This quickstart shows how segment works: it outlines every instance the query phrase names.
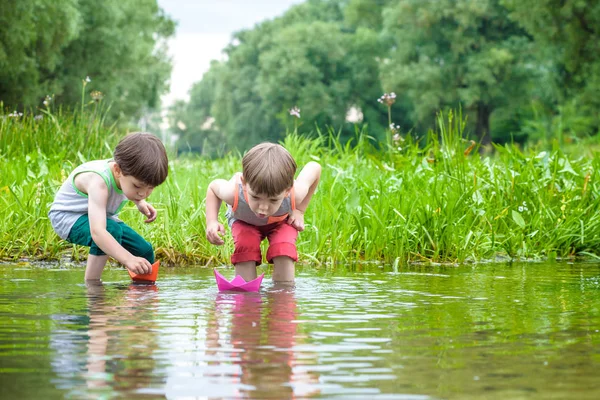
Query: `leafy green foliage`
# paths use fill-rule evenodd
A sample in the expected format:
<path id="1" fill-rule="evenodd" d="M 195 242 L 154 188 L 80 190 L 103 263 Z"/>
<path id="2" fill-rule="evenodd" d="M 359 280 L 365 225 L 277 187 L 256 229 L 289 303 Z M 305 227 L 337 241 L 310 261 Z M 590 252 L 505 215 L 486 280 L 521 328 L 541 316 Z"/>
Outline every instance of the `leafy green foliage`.
<path id="1" fill-rule="evenodd" d="M 79 21 L 81 17 L 77 0 L 67 0 L 59 2 L 51 0 L 23 0 L 21 1 L 4 1 L 0 3 L 0 99 L 7 105 L 15 107 L 19 105 L 32 106 L 38 105 L 45 95 L 57 92 L 60 88 L 53 75 L 59 70 L 62 63 L 62 53 L 65 47 L 80 34 L 81 28 Z"/>
<path id="2" fill-rule="evenodd" d="M 92 80 L 87 87 L 88 91 L 97 90 L 103 93 L 105 100 L 111 104 L 111 116 L 137 116 L 146 108 L 156 108 L 159 104 L 159 97 L 167 88 L 166 84 L 171 68 L 166 54 L 165 39 L 174 33 L 174 24 L 157 6 L 156 0 L 143 0 L 132 2 L 113 0 L 100 1 L 86 0 L 70 0 L 58 2 L 47 0 L 21 0 L 17 2 L 3 2 L 0 6 L 0 80 L 0 98 L 7 107 L 23 109 L 39 106 L 46 95 L 52 95 L 57 103 L 72 107 L 81 101 L 81 83 L 88 75 Z"/>
<path id="3" fill-rule="evenodd" d="M 178 121 L 184 121 L 188 130 L 183 136 L 182 149 L 191 143 L 210 145 L 214 138 L 219 138 L 218 143 L 226 143 L 228 148 L 245 149 L 256 143 L 266 140 L 277 141 L 285 136 L 286 129 L 293 130 L 297 122 L 287 111 L 297 105 L 301 110 L 303 130 L 309 132 L 317 126 L 331 126 L 341 130 L 343 138 L 350 138 L 354 129 L 351 123 L 346 122 L 346 114 L 352 107 L 362 112 L 365 121 L 378 127 L 381 133 L 385 124 L 385 111 L 373 101 L 382 93 L 377 73 L 377 56 L 382 51 L 377 32 L 365 28 L 351 29 L 344 25 L 341 2 L 312 0 L 292 8 L 281 17 L 258 25 L 253 29 L 236 33 L 231 44 L 226 50 L 228 60 L 224 63 L 213 63 L 203 80 L 192 89 L 189 107 L 179 108 Z M 211 116 L 215 120 L 209 131 L 198 131 L 196 127 L 203 126 Z M 213 151 L 202 150 L 205 154 Z"/>
<path id="4" fill-rule="evenodd" d="M 414 106 L 414 119 L 425 126 L 430 126 L 434 115 L 440 109 L 461 104 L 470 114 L 477 135 L 485 142 L 489 142 L 490 127 L 489 123 L 492 111 L 510 105 L 514 107 L 527 82 L 536 76 L 527 67 L 531 44 L 523 30 L 508 18 L 506 10 L 499 5 L 497 0 L 465 1 L 444 0 L 440 1 L 401 0 L 386 8 L 383 34 L 393 39 L 392 50 L 388 61 L 381 71 L 384 88 L 395 91 L 409 98 Z"/>
<path id="5" fill-rule="evenodd" d="M 558 116 L 563 120 L 571 114 L 569 109 L 576 108 L 577 120 L 587 119 L 586 124 L 566 125 L 566 129 L 571 128 L 573 134 L 596 134 L 600 126 L 600 118 L 597 111 L 600 106 L 600 33 L 600 3 L 596 1 L 568 0 L 500 0 L 511 12 L 510 17 L 523 26 L 536 41 L 535 52 L 538 64 L 545 67 L 546 78 L 544 82 L 551 84 L 554 92 L 552 97 L 551 110 L 544 115 L 544 119 L 550 120 Z"/>
<path id="6" fill-rule="evenodd" d="M 435 115 L 439 110 L 461 107 L 468 118 L 467 128 L 482 142 L 524 142 L 529 139 L 549 143 L 553 138 L 580 137 L 596 134 L 600 125 L 597 113 L 600 69 L 598 27 L 600 23 L 600 6 L 594 2 L 575 0 L 512 1 L 508 0 L 310 0 L 288 10 L 283 16 L 235 34 L 227 51 L 228 60 L 213 65 L 204 83 L 194 89 L 189 106 L 179 106 L 178 119 L 201 127 L 209 119 L 215 119 L 210 131 L 187 130 L 184 145 L 196 150 L 204 142 L 203 154 L 209 154 L 235 148 L 244 149 L 262 140 L 281 140 L 286 129 L 292 131 L 301 124 L 303 132 L 311 132 L 315 126 L 329 126 L 339 132 L 343 142 L 352 138 L 353 128 L 346 118 L 349 110 L 357 111 L 373 136 L 380 138 L 390 134 L 389 122 L 400 125 L 404 131 L 426 131 L 435 125 Z M 391 111 L 394 120 L 388 121 L 386 108 L 374 102 L 384 92 L 398 94 Z M 302 120 L 292 119 L 287 112 L 294 105 L 302 110 Z M 210 143 L 216 139 L 221 146 L 218 151 Z"/>

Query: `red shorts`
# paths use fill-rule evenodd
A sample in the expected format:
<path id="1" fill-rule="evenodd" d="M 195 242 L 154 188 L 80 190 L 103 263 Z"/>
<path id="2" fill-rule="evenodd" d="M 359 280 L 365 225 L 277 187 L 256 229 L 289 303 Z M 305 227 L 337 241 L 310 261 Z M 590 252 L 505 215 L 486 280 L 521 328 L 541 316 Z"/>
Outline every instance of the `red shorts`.
<path id="1" fill-rule="evenodd" d="M 258 264 L 262 263 L 262 257 L 260 245 L 265 236 L 269 241 L 269 247 L 267 253 L 267 261 L 271 264 L 274 257 L 283 256 L 289 257 L 296 262 L 298 258 L 296 246 L 296 242 L 298 231 L 285 221 L 270 224 L 262 226 L 257 226 L 251 225 L 237 219 L 231 227 L 235 248 L 231 261 L 234 265 L 243 262 L 254 261 Z"/>

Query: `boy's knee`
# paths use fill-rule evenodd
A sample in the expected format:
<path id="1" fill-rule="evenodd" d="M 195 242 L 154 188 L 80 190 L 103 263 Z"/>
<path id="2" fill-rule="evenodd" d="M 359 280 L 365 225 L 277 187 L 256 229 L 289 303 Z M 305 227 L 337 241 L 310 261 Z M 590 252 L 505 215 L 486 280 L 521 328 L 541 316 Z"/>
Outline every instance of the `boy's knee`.
<path id="1" fill-rule="evenodd" d="M 154 263 L 155 259 L 154 249 L 153 248 L 152 244 L 146 241 L 144 242 L 146 243 L 141 244 L 139 251 L 140 251 L 139 257 L 142 257 L 146 259 L 151 263 Z"/>
<path id="2" fill-rule="evenodd" d="M 288 257 L 294 262 L 298 260 L 298 255 L 296 246 L 292 243 L 286 242 L 280 242 L 276 243 L 272 243 L 269 247 L 267 254 L 267 260 L 269 263 L 273 263 L 273 259 L 277 257 Z"/>

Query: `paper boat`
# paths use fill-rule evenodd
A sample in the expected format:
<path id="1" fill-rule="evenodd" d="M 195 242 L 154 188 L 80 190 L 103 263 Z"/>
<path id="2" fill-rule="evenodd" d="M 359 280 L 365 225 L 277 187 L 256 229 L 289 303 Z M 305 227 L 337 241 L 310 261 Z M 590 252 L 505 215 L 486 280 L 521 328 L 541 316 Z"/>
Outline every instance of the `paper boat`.
<path id="1" fill-rule="evenodd" d="M 258 292 L 262 281 L 264 276 L 264 273 L 257 277 L 256 279 L 246 282 L 241 276 L 237 275 L 230 282 L 214 268 L 214 273 L 219 291 L 229 291 L 252 292 Z"/>
<path id="2" fill-rule="evenodd" d="M 147 274 L 136 274 L 128 270 L 129 274 L 134 282 L 139 282 L 154 283 L 157 279 L 160 262 L 161 261 L 156 261 L 152 266 L 152 272 Z"/>

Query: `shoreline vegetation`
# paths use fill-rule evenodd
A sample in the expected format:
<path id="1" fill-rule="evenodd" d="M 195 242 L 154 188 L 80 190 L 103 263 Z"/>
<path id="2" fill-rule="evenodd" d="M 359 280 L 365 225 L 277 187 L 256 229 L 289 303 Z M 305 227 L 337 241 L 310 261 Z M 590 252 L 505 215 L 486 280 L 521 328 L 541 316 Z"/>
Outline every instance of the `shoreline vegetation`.
<path id="1" fill-rule="evenodd" d="M 437 116 L 437 129 L 420 137 L 400 132 L 392 125 L 384 143 L 371 138 L 366 127 L 356 129 L 355 138 L 343 144 L 334 130 L 319 131 L 309 136 L 290 131 L 283 142 L 300 166 L 313 159 L 323 166 L 322 180 L 305 219 L 307 227 L 299 236 L 298 245 L 301 262 L 318 265 L 375 261 L 397 266 L 409 263 L 458 263 L 503 260 L 550 260 L 581 257 L 600 259 L 600 204 L 597 174 L 600 157 L 583 144 L 572 144 L 573 151 L 567 151 L 556 142 L 543 149 L 524 149 L 514 144 L 494 145 L 493 151 L 482 151 L 466 136 L 463 115 L 448 112 Z M 83 261 L 87 256 L 87 249 L 64 242 L 53 232 L 47 217 L 47 211 L 57 189 L 73 168 L 84 161 L 111 157 L 112 148 L 124 133 L 105 123 L 101 109 L 70 112 L 46 109 L 38 115 L 3 114 L 0 119 L 0 261 Z M 228 230 L 224 247 L 213 246 L 205 238 L 205 195 L 207 186 L 214 177 L 230 175 L 241 168 L 241 155 L 233 152 L 215 160 L 190 156 L 177 157 L 172 150 L 168 180 L 154 191 L 149 201 L 158 211 L 157 221 L 145 225 L 133 205 L 126 207 L 119 216 L 155 245 L 157 258 L 167 265 L 227 265 L 234 247 Z"/>

